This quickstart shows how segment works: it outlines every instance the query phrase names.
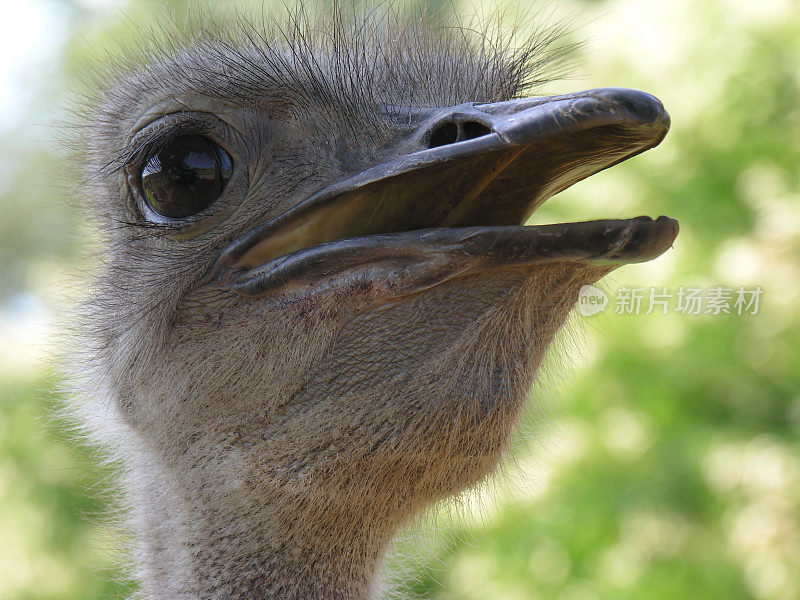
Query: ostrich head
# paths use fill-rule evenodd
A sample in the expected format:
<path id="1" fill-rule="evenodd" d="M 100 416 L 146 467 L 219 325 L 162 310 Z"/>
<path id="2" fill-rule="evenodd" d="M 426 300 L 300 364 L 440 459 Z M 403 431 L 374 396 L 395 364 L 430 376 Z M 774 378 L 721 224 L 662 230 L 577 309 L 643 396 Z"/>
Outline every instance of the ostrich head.
<path id="1" fill-rule="evenodd" d="M 117 64 L 87 122 L 89 217 L 103 236 L 104 263 L 83 322 L 88 342 L 79 379 L 94 400 L 89 418 L 124 461 L 145 595 L 152 598 L 369 598 L 375 591 L 375 573 L 395 531 L 426 507 L 479 481 L 494 469 L 550 342 L 577 299 L 579 289 L 622 264 L 653 259 L 671 246 L 678 224 L 665 217 L 522 226 L 539 204 L 573 183 L 656 145 L 668 130 L 669 118 L 660 103 L 649 94 L 625 89 L 601 89 L 553 97 L 520 97 L 556 54 L 554 35 L 537 36 L 514 51 L 458 29 L 407 24 L 383 26 L 373 17 L 353 24 L 337 19 L 319 34 L 300 17 L 273 37 L 240 22 L 232 34 L 210 33 L 147 51 L 137 66 Z"/>

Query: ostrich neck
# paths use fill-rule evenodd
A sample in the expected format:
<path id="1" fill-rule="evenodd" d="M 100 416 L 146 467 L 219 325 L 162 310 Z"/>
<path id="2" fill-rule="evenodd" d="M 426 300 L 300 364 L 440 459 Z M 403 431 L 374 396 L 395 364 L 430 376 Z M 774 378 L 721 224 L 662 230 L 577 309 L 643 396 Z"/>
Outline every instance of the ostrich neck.
<path id="1" fill-rule="evenodd" d="M 376 574 L 395 527 L 387 527 L 385 521 L 362 514 L 334 512 L 333 504 L 310 506 L 307 498 L 300 495 L 290 498 L 229 480 L 209 480 L 205 469 L 196 470 L 186 465 L 170 468 L 140 458 L 132 471 L 131 484 L 134 506 L 133 523 L 138 539 L 138 552 L 145 597 L 151 600 L 244 599 L 367 600 L 375 596 Z"/>
<path id="2" fill-rule="evenodd" d="M 255 409 L 250 392 L 208 397 L 163 397 L 171 371 L 129 405 L 147 407 L 124 418 L 129 435 L 117 445 L 127 458 L 134 530 L 138 538 L 138 555 L 145 596 L 151 600 L 243 599 L 366 600 L 375 597 L 377 572 L 396 530 L 430 505 L 480 481 L 495 469 L 543 355 L 570 309 L 583 282 L 596 280 L 609 266 L 586 272 L 567 266 L 534 280 L 516 271 L 496 280 L 497 291 L 476 329 L 443 341 L 444 357 L 413 368 L 401 360 L 382 368 L 381 383 L 370 377 L 329 378 L 362 358 L 358 353 L 366 346 L 375 355 L 393 356 L 396 337 L 386 335 L 388 349 L 379 351 L 362 340 L 351 347 L 341 342 L 334 358 L 317 361 L 292 399 L 295 412 L 285 411 L 276 427 Z M 352 319 L 337 339 L 356 340 L 369 325 Z M 465 357 L 479 357 L 476 368 Z M 510 283 L 519 287 L 516 293 L 508 294 Z M 345 381 L 346 391 L 335 387 Z"/>

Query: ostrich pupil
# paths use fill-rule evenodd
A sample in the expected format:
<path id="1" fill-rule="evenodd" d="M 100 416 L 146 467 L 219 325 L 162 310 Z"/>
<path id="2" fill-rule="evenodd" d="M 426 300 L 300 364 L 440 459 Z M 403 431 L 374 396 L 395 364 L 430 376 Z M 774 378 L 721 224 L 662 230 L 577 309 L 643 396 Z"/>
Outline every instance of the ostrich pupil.
<path id="1" fill-rule="evenodd" d="M 148 159 L 141 173 L 141 185 L 145 200 L 150 207 L 162 216 L 174 218 L 183 218 L 196 214 L 211 205 L 221 194 L 231 175 L 232 169 L 232 160 L 226 152 L 211 140 L 199 135 L 188 135 L 178 137 Z"/>

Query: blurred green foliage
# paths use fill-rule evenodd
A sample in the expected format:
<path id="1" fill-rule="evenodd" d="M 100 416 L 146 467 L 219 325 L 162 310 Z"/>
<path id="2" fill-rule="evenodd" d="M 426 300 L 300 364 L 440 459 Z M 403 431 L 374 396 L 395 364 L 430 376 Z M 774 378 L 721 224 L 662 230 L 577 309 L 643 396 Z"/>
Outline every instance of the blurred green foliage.
<path id="1" fill-rule="evenodd" d="M 121 580 L 116 562 L 121 559 L 111 538 L 116 534 L 108 526 L 90 526 L 90 519 L 97 523 L 105 519 L 112 504 L 105 484 L 112 475 L 109 469 L 100 467 L 96 456 L 67 439 L 72 435 L 53 422 L 52 415 L 60 406 L 55 391 L 57 382 L 45 372 L 35 378 L 3 377 L 0 390 L 0 528 L 3 543 L 0 547 L 0 590 L 3 598 L 49 600 L 57 600 L 116 597 L 132 587 Z"/>
<path id="2" fill-rule="evenodd" d="M 603 283 L 612 300 L 620 286 L 661 287 L 761 286 L 764 291 L 758 315 L 606 314 L 574 320 L 587 348 L 581 355 L 566 343 L 568 358 L 548 365 L 548 389 L 534 393 L 548 408 L 544 425 L 533 418 L 517 446 L 514 485 L 499 487 L 483 506 L 480 518 L 440 519 L 442 533 L 406 575 L 405 589 L 416 595 L 443 599 L 530 598 L 577 600 L 708 598 L 788 600 L 800 597 L 800 274 L 800 8 L 789 0 L 766 3 L 753 0 L 646 2 L 631 0 L 574 0 L 560 3 L 557 14 L 580 14 L 577 36 L 589 39 L 578 62 L 582 79 L 551 85 L 553 92 L 610 85 L 642 88 L 661 98 L 673 116 L 673 130 L 660 148 L 579 184 L 546 205 L 534 218 L 537 222 L 665 213 L 680 219 L 682 230 L 674 251 L 651 264 L 625 268 Z M 19 297 L 46 299 L 56 273 L 73 260 L 80 223 L 67 220 L 59 206 L 67 194 L 44 184 L 40 175 L 62 156 L 53 144 L 31 143 L 25 135 L 28 119 L 0 132 L 3 179 L 0 200 L 8 217 L 0 222 L 1 282 L 0 380 L 0 598 L 17 599 L 119 597 L 132 589 L 116 566 L 112 529 L 99 516 L 114 506 L 100 491 L 112 476 L 47 415 L 58 402 L 56 381 L 48 374 L 47 356 L 24 353 L 29 340 L 13 328 Z M 29 113 L 61 118 L 53 103 L 80 65 L 77 56 L 97 52 L 160 2 L 131 1 L 126 13 L 93 10 L 68 2 L 49 3 L 64 14 L 67 31 L 61 56 L 36 83 L 39 94 Z"/>

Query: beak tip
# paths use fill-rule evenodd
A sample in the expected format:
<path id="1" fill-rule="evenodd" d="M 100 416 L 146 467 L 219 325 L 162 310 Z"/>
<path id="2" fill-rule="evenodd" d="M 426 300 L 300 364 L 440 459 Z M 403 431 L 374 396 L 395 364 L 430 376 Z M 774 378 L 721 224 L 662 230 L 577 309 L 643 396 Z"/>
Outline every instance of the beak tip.
<path id="1" fill-rule="evenodd" d="M 665 136 L 669 129 L 671 120 L 669 115 L 661 101 L 651 94 L 638 90 L 626 88 L 603 88 L 596 91 L 597 96 L 610 106 L 622 113 L 631 124 L 649 126 L 662 132 L 661 137 Z"/>
<path id="2" fill-rule="evenodd" d="M 659 256 L 671 248 L 679 232 L 679 225 L 677 220 L 663 215 L 654 220 L 647 217 L 640 217 L 631 221 L 635 225 L 633 233 L 629 241 L 622 250 L 617 258 L 621 258 L 625 262 L 646 262 Z"/>

